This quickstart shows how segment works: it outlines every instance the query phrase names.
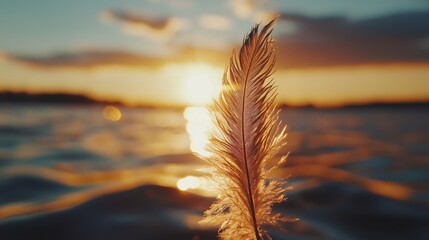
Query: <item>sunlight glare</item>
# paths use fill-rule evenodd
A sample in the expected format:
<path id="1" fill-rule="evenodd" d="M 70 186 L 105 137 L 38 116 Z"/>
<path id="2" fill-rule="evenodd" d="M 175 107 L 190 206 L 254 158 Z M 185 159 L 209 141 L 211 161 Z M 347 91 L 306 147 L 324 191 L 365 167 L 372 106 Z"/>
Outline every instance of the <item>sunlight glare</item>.
<path id="1" fill-rule="evenodd" d="M 187 176 L 183 178 L 182 178 L 177 181 L 177 188 L 182 191 L 185 191 L 189 189 L 195 189 L 199 187 L 200 185 L 200 180 L 198 177 L 192 176 Z"/>
<path id="2" fill-rule="evenodd" d="M 217 96 L 221 88 L 222 70 L 206 64 L 196 63 L 198 64 L 190 64 L 186 65 L 184 69 L 185 73 L 185 80 L 183 88 L 183 92 L 185 100 L 188 104 L 195 105 L 204 105 L 208 104 L 212 101 L 213 97 Z"/>
<path id="3" fill-rule="evenodd" d="M 211 120 L 209 113 L 207 109 L 203 107 L 187 107 L 184 111 L 184 117 L 187 121 L 186 130 L 189 135 L 190 139 L 190 147 L 191 151 L 198 154 L 202 156 L 209 156 L 209 152 L 207 152 L 206 147 L 209 141 L 208 138 L 208 132 L 210 128 Z"/>

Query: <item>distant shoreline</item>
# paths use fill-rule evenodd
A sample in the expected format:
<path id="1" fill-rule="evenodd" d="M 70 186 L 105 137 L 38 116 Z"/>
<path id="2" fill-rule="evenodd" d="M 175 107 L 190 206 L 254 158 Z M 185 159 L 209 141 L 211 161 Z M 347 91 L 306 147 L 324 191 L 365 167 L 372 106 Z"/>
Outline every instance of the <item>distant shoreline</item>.
<path id="1" fill-rule="evenodd" d="M 428 108 L 429 110 L 429 100 L 425 101 L 402 102 L 374 102 L 358 104 L 354 103 L 352 104 L 348 104 L 337 106 L 321 106 L 323 107 L 310 105 L 296 106 L 290 106 L 286 104 L 281 104 L 280 106 L 281 108 L 300 109 L 310 109 L 325 110 L 348 109 L 401 109 Z"/>
<path id="2" fill-rule="evenodd" d="M 91 104 L 104 104 L 125 105 L 118 101 L 102 101 L 96 100 L 85 95 L 64 93 L 35 93 L 17 92 L 13 92 L 7 91 L 5 92 L 0 92 L 0 103 L 37 103 L 68 104 L 80 104 L 84 105 Z"/>
<path id="3" fill-rule="evenodd" d="M 4 92 L 0 92 L 0 104 L 8 103 L 15 104 L 54 104 L 77 105 L 111 105 L 132 107 L 141 108 L 159 108 L 182 109 L 187 106 L 180 107 L 170 106 L 158 106 L 146 104 L 130 105 L 124 104 L 123 102 L 117 101 L 96 100 L 90 97 L 81 94 L 59 93 L 38 93 L 16 92 L 6 91 Z M 280 108 L 299 109 L 380 109 L 378 108 L 387 109 L 424 108 L 429 108 L 429 99 L 423 101 L 401 102 L 375 102 L 356 104 L 357 103 L 338 106 L 329 106 L 323 107 L 311 105 L 293 106 L 286 104 L 279 104 Z"/>

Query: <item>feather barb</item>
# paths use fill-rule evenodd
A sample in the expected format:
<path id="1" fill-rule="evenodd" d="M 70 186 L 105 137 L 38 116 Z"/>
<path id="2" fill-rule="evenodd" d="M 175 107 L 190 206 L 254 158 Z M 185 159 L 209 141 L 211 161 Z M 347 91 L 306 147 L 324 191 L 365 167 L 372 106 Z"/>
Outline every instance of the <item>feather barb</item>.
<path id="1" fill-rule="evenodd" d="M 223 239 L 271 239 L 262 227 L 264 225 L 277 225 L 280 221 L 292 221 L 280 215 L 271 213 L 272 205 L 283 201 L 285 192 L 284 181 L 272 178 L 271 171 L 281 163 L 282 159 L 275 160 L 274 156 L 285 144 L 285 127 L 282 127 L 275 104 L 276 88 L 270 78 L 272 74 L 275 61 L 275 51 L 271 35 L 275 19 L 259 30 L 259 24 L 252 28 L 239 51 L 233 51 L 229 66 L 226 68 L 222 82 L 222 91 L 211 108 L 211 113 L 214 127 L 210 133 L 210 144 L 206 148 L 210 155 L 202 158 L 211 165 L 211 180 L 217 183 L 219 193 L 217 201 L 205 213 L 204 223 L 215 223 L 220 225 L 219 236 Z"/>

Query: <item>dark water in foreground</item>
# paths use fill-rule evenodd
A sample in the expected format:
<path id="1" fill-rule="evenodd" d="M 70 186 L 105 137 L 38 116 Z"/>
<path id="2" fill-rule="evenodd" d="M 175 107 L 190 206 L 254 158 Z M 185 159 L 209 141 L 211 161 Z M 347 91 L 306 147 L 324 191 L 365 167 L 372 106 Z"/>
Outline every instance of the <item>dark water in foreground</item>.
<path id="1" fill-rule="evenodd" d="M 198 133 L 203 118 L 198 109 L 188 110 L 186 120 L 182 111 L 121 108 L 122 118 L 116 122 L 105 120 L 102 106 L 0 105 L 0 239 L 80 239 L 216 239 L 216 229 L 197 224 L 203 212 L 213 200 L 201 187 L 190 191 L 179 191 L 175 183 L 184 177 L 201 175 L 195 169 L 203 167 L 202 161 L 193 156 L 189 148 L 192 143 L 194 151 L 203 141 Z M 288 163 L 276 173 L 281 176 L 291 176 L 288 183 L 295 188 L 288 193 L 288 202 L 276 206 L 276 210 L 302 219 L 298 222 L 284 225 L 288 233 L 271 229 L 272 239 L 351 239 L 429 239 L 429 113 L 428 108 L 404 109 L 283 110 L 281 118 L 288 124 L 288 144 L 283 153 L 291 152 Z"/>

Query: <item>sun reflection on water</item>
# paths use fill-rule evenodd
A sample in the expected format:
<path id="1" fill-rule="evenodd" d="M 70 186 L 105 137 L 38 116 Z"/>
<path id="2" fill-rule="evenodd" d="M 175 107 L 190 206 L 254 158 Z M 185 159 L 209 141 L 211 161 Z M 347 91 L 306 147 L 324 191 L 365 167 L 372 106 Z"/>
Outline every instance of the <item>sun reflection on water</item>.
<path id="1" fill-rule="evenodd" d="M 177 180 L 176 185 L 177 188 L 182 191 L 187 191 L 196 194 L 209 197 L 214 197 L 218 195 L 218 185 L 214 182 L 208 179 L 208 178 L 190 175 L 184 177 Z"/>
<path id="2" fill-rule="evenodd" d="M 182 178 L 177 181 L 177 188 L 183 191 L 185 191 L 189 189 L 195 189 L 200 187 L 200 180 L 198 177 L 192 176 L 187 176 L 183 178 Z"/>
<path id="3" fill-rule="evenodd" d="M 208 110 L 204 107 L 187 107 L 184 111 L 184 117 L 187 122 L 186 126 L 186 130 L 189 135 L 190 139 L 190 147 L 191 151 L 198 154 L 202 156 L 209 156 L 209 152 L 207 151 L 206 147 L 209 141 L 208 138 L 208 132 L 210 128 L 211 120 Z"/>

